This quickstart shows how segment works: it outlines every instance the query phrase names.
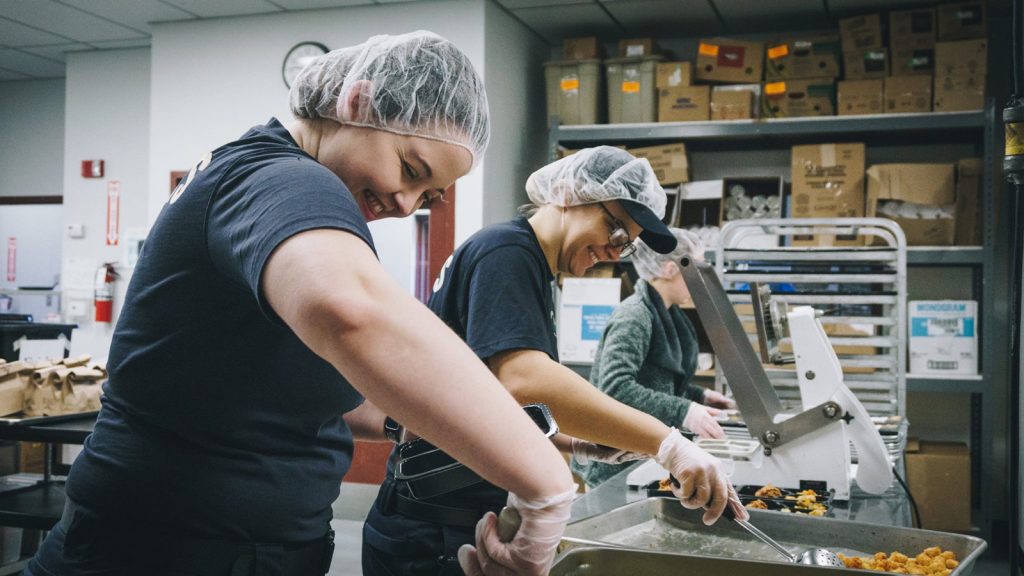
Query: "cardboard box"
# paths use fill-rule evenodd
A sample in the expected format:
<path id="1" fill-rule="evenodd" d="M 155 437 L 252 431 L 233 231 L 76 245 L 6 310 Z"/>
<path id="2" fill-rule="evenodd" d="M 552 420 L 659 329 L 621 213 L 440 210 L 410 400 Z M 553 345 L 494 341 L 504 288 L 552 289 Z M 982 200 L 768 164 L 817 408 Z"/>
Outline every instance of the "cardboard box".
<path id="1" fill-rule="evenodd" d="M 759 107 L 761 88 L 761 84 L 750 84 L 746 85 L 739 85 L 717 86 L 712 88 L 710 110 L 712 120 L 726 120 L 751 119 L 759 117 Z"/>
<path id="2" fill-rule="evenodd" d="M 928 206 L 948 206 L 955 203 L 954 164 L 878 164 L 867 169 L 867 192 L 866 213 L 868 217 L 880 216 L 878 209 L 879 202 L 889 200 Z M 955 239 L 955 218 L 909 218 L 891 217 L 903 229 L 908 246 L 929 246 L 952 245 Z"/>
<path id="3" fill-rule="evenodd" d="M 934 8 L 897 11 L 890 12 L 890 49 L 931 49 L 936 41 L 936 21 Z"/>
<path id="4" fill-rule="evenodd" d="M 685 183 L 680 185 L 678 195 L 678 204 L 672 226 L 688 229 L 692 227 L 717 227 L 721 226 L 724 180 L 707 180 Z"/>
<path id="5" fill-rule="evenodd" d="M 838 115 L 882 114 L 884 80 L 877 79 L 875 80 L 854 80 L 842 81 L 838 82 L 837 111 Z"/>
<path id="6" fill-rule="evenodd" d="M 691 86 L 693 83 L 693 67 L 691 62 L 687 61 L 677 61 L 673 62 L 664 62 L 657 64 L 656 71 L 656 87 L 660 89 L 681 86 Z"/>
<path id="7" fill-rule="evenodd" d="M 943 4 L 938 5 L 938 13 L 937 40 L 942 41 L 977 38 L 984 38 L 986 34 L 986 23 L 985 2 L 978 0 L 978 1 Z"/>
<path id="8" fill-rule="evenodd" d="M 834 102 L 835 98 L 835 81 L 831 78 L 790 80 L 767 83 L 764 85 L 761 110 L 761 117 L 781 118 L 811 116 L 830 116 L 835 114 Z"/>
<path id="9" fill-rule="evenodd" d="M 932 79 L 928 76 L 893 76 L 884 80 L 884 113 L 930 112 L 931 108 L 932 96 Z"/>
<path id="10" fill-rule="evenodd" d="M 792 218 L 821 217 L 860 217 L 864 215 L 864 181 L 865 145 L 861 143 L 837 143 L 833 144 L 803 145 L 793 147 L 791 156 Z"/>
<path id="11" fill-rule="evenodd" d="M 618 45 L 619 49 L 619 57 L 636 57 L 651 56 L 657 54 L 657 48 L 652 38 L 646 37 L 644 38 L 637 38 L 620 40 Z"/>
<path id="12" fill-rule="evenodd" d="M 884 48 L 877 48 L 843 53 L 844 65 L 844 77 L 848 80 L 857 80 L 883 78 L 889 75 L 889 59 L 888 50 Z"/>
<path id="13" fill-rule="evenodd" d="M 679 143 L 639 148 L 632 148 L 627 150 L 635 157 L 647 159 L 655 173 L 660 184 L 665 185 L 677 184 L 689 181 L 688 162 L 685 145 L 680 141 Z"/>
<path id="14" fill-rule="evenodd" d="M 962 158 L 957 165 L 956 204 L 956 228 L 955 241 L 956 245 L 980 246 L 982 242 L 982 215 L 980 210 L 982 189 L 981 184 L 983 166 L 981 158 Z"/>
<path id="15" fill-rule="evenodd" d="M 976 375 L 978 371 L 977 301 L 933 300 L 932 301 L 908 301 L 910 373 L 933 375 Z"/>
<path id="16" fill-rule="evenodd" d="M 704 39 L 699 42 L 695 73 L 697 80 L 730 83 L 746 83 L 761 82 L 763 75 L 764 44 L 758 42 L 749 42 L 720 38 Z"/>
<path id="17" fill-rule="evenodd" d="M 933 106 L 936 111 L 978 110 L 984 108 L 985 102 L 985 88 L 986 78 L 983 74 L 979 76 L 971 75 L 938 76 L 935 80 Z"/>
<path id="18" fill-rule="evenodd" d="M 938 42 L 935 46 L 935 76 L 964 75 L 985 75 L 987 71 L 987 40 L 983 39 L 946 42 Z"/>
<path id="19" fill-rule="evenodd" d="M 935 59 L 933 46 L 928 48 L 892 48 L 890 51 L 891 56 L 890 73 L 894 76 L 919 75 L 931 75 L 934 70 Z"/>
<path id="20" fill-rule="evenodd" d="M 841 52 L 838 37 L 833 35 L 824 35 L 815 37 L 787 39 L 778 43 L 769 43 L 766 48 L 765 81 L 828 77 L 835 78 L 839 77 Z"/>
<path id="21" fill-rule="evenodd" d="M 710 116 L 709 108 L 711 86 L 681 86 L 669 88 L 662 88 L 658 90 L 658 122 L 695 121 L 707 121 Z"/>
<path id="22" fill-rule="evenodd" d="M 910 438 L 906 449 L 905 458 L 908 485 L 917 502 L 923 528 L 938 531 L 967 533 L 970 529 L 971 499 L 971 464 L 970 453 L 966 445 L 959 443 L 925 442 Z"/>
<path id="23" fill-rule="evenodd" d="M 884 47 L 884 40 L 882 34 L 881 15 L 876 13 L 840 19 L 839 26 L 843 52 L 854 52 L 869 49 L 879 49 Z"/>
<path id="24" fill-rule="evenodd" d="M 558 332 L 557 337 L 560 360 L 564 362 L 589 363 L 593 361 L 597 346 L 608 320 L 620 301 L 620 280 L 616 278 L 564 278 L 558 309 Z"/>
<path id="25" fill-rule="evenodd" d="M 570 38 L 563 40 L 563 47 L 564 59 L 571 60 L 585 60 L 602 58 L 602 50 L 597 38 L 593 36 L 588 37 Z"/>

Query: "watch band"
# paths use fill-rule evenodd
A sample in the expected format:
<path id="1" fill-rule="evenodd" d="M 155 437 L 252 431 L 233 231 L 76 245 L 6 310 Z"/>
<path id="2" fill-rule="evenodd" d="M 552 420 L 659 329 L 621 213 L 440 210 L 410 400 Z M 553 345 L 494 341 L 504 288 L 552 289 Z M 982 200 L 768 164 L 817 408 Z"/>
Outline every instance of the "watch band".
<path id="1" fill-rule="evenodd" d="M 384 425 L 383 429 L 385 437 L 396 444 L 401 443 L 401 440 L 404 430 L 403 426 L 389 416 L 385 416 Z"/>

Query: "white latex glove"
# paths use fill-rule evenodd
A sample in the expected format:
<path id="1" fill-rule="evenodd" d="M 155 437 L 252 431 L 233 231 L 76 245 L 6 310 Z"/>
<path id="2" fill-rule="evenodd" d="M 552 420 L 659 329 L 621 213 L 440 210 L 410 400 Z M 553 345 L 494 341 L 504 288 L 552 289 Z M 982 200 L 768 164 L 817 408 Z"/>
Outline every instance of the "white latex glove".
<path id="1" fill-rule="evenodd" d="M 632 461 L 649 458 L 649 455 L 624 450 L 590 442 L 574 437 L 571 440 L 572 455 L 578 464 L 585 465 L 591 462 L 598 462 L 610 464 L 619 464 Z"/>
<path id="2" fill-rule="evenodd" d="M 737 406 L 735 400 L 716 391 L 709 389 L 705 389 L 703 393 L 703 399 L 701 403 L 707 406 L 724 409 L 735 409 Z"/>
<path id="3" fill-rule="evenodd" d="M 497 516 L 489 511 L 478 523 L 476 529 L 476 547 L 466 544 L 459 548 L 458 555 L 460 565 L 467 576 L 499 576 L 520 574 L 529 575 L 543 575 L 548 573 L 567 522 L 570 517 L 571 505 L 577 494 L 575 484 L 572 489 L 564 493 L 539 501 L 524 500 L 510 492 L 506 506 L 518 511 L 521 518 L 521 524 L 513 539 L 506 543 L 500 541 L 497 532 Z"/>
<path id="4" fill-rule="evenodd" d="M 745 520 L 749 518 L 747 511 L 741 504 L 718 460 L 682 436 L 674 427 L 662 442 L 657 457 L 657 462 L 679 481 L 679 486 L 673 484 L 672 490 L 683 506 L 689 509 L 706 508 L 703 520 L 706 525 L 710 525 L 717 521 L 727 505 L 732 509 L 736 517 Z"/>
<path id="5" fill-rule="evenodd" d="M 720 439 L 725 437 L 724 432 L 715 417 L 721 412 L 714 408 L 709 408 L 701 404 L 692 401 L 681 425 L 702 438 L 713 438 Z"/>

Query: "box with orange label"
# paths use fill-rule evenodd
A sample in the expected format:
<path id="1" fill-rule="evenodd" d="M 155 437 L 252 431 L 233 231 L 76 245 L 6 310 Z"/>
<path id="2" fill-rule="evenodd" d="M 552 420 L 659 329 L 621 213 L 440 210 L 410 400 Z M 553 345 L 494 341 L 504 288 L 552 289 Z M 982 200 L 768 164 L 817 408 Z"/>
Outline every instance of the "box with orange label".
<path id="1" fill-rule="evenodd" d="M 766 50 L 765 81 L 789 79 L 818 78 L 829 77 L 835 78 L 839 76 L 840 60 L 839 38 L 833 35 L 824 35 L 815 37 L 787 39 L 776 43 L 768 43 Z"/>
<path id="2" fill-rule="evenodd" d="M 761 81 L 763 74 L 764 47 L 762 43 L 733 40 L 724 38 L 703 39 L 699 42 L 695 73 L 697 80 L 730 83 L 749 83 Z"/>
<path id="3" fill-rule="evenodd" d="M 603 96 L 600 60 L 568 60 L 548 62 L 544 64 L 545 69 L 547 112 L 549 118 L 557 116 L 561 124 L 595 124 L 603 121 Z"/>
<path id="4" fill-rule="evenodd" d="M 662 56 L 646 56 L 635 58 L 619 58 L 606 60 L 607 87 L 609 123 L 640 123 L 657 121 L 658 108 L 657 104 L 658 98 L 656 84 L 656 76 L 657 64 L 664 60 Z"/>
<path id="5" fill-rule="evenodd" d="M 830 116 L 835 114 L 834 102 L 835 98 L 835 81 L 831 78 L 819 78 L 768 82 L 764 85 L 761 109 L 761 118 L 783 118 L 813 116 Z"/>
<path id="6" fill-rule="evenodd" d="M 704 121 L 709 120 L 710 86 L 682 86 L 663 88 L 658 89 L 658 122 L 693 121 Z"/>

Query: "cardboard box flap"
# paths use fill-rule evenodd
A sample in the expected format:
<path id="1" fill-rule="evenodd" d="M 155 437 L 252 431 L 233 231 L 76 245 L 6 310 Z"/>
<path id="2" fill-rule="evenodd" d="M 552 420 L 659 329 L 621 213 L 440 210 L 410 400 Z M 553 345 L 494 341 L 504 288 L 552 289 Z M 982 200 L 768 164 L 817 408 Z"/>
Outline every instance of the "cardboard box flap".
<path id="1" fill-rule="evenodd" d="M 888 199 L 927 205 L 946 205 L 955 203 L 955 166 L 951 164 L 879 164 L 870 167 L 867 172 L 868 178 L 868 200 L 870 205 L 875 205 L 877 200 Z"/>

